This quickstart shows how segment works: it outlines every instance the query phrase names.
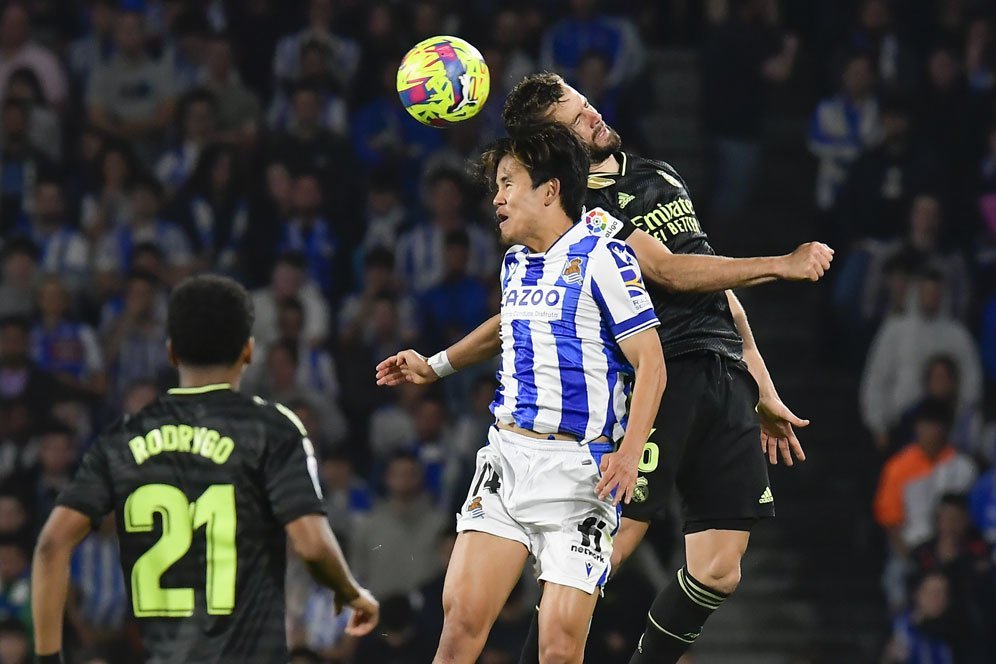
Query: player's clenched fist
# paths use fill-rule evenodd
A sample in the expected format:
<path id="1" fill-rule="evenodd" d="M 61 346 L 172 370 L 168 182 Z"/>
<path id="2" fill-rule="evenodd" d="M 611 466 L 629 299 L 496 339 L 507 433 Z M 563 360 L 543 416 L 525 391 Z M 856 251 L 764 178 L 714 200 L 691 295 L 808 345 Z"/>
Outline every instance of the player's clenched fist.
<path id="1" fill-rule="evenodd" d="M 782 277 L 787 280 L 806 281 L 818 281 L 829 268 L 833 258 L 834 250 L 825 244 L 818 242 L 810 242 L 801 245 L 791 253 L 782 257 L 783 271 Z"/>
<path id="2" fill-rule="evenodd" d="M 620 451 L 603 455 L 600 466 L 601 479 L 594 489 L 600 500 L 610 497 L 614 490 L 613 505 L 618 505 L 621 499 L 624 503 L 629 504 L 636 484 L 640 455 L 628 455 Z"/>
<path id="3" fill-rule="evenodd" d="M 407 349 L 389 357 L 379 363 L 376 368 L 377 385 L 384 386 L 395 386 L 403 383 L 426 384 L 435 382 L 439 377 L 429 364 L 426 357 L 411 349 Z"/>

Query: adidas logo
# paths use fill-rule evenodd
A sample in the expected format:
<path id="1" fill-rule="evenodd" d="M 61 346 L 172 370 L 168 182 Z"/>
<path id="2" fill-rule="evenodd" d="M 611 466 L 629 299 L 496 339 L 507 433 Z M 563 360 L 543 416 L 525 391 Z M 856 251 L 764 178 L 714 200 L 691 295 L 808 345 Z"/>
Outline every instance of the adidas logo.
<path id="1" fill-rule="evenodd" d="M 625 208 L 629 203 L 635 199 L 635 196 L 624 192 L 618 192 L 618 204 L 620 208 Z"/>
<path id="2" fill-rule="evenodd" d="M 763 504 L 772 503 L 774 499 L 770 487 L 766 487 L 760 498 L 758 502 L 759 504 Z"/>

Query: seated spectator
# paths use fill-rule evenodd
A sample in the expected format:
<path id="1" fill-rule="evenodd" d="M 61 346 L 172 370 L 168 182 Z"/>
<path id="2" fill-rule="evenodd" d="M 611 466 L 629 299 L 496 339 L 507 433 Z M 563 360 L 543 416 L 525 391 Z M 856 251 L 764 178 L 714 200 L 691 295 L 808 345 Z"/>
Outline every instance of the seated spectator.
<path id="1" fill-rule="evenodd" d="M 31 625 L 30 600 L 30 547 L 31 541 L 8 535 L 0 538 L 0 620 L 16 619 L 27 625 Z"/>
<path id="2" fill-rule="evenodd" d="M 994 294 L 985 305 L 982 316 L 982 324 L 979 337 L 980 337 L 981 358 L 987 379 L 992 382 L 996 382 L 996 294 Z"/>
<path id="3" fill-rule="evenodd" d="M 538 69 L 525 44 L 526 33 L 524 12 L 508 6 L 501 6 L 495 15 L 492 24 L 492 45 L 502 54 L 504 77 L 495 76 L 492 70 L 492 91 L 507 93 L 521 80 Z M 611 66 L 609 60 L 601 54 L 608 70 Z M 588 93 L 588 89 L 582 84 L 581 89 Z M 491 61 L 487 60 L 490 67 Z M 596 105 L 601 111 L 601 106 Z"/>
<path id="4" fill-rule="evenodd" d="M 299 77 L 300 56 L 304 43 L 315 41 L 325 45 L 331 68 L 343 89 L 349 89 L 357 70 L 360 58 L 360 47 L 352 40 L 336 34 L 333 30 L 334 8 L 331 0 L 310 0 L 308 6 L 308 25 L 300 31 L 286 36 L 279 41 L 274 54 L 273 71 L 278 81 L 288 81 Z"/>
<path id="5" fill-rule="evenodd" d="M 423 470 L 416 456 L 406 453 L 398 453 L 389 461 L 385 474 L 387 496 L 376 504 L 369 516 L 357 525 L 350 548 L 354 573 L 376 596 L 385 597 L 397 593 L 405 594 L 413 592 L 438 572 L 438 559 L 435 551 L 437 534 L 447 521 L 447 516 L 434 506 L 431 498 L 425 490 Z"/>
<path id="6" fill-rule="evenodd" d="M 34 186 L 34 212 L 26 223 L 19 230 L 30 238 L 40 250 L 40 265 L 43 272 L 60 276 L 76 291 L 83 287 L 89 271 L 90 255 L 90 248 L 83 235 L 70 224 L 66 216 L 66 210 L 62 187 L 58 181 L 49 179 L 40 179 Z"/>
<path id="7" fill-rule="evenodd" d="M 124 295 L 120 304 L 115 303 L 107 306 L 101 328 L 104 356 L 107 363 L 112 395 L 119 400 L 126 389 L 137 381 L 150 379 L 157 380 L 171 370 L 164 350 L 166 341 L 164 309 L 159 285 L 153 277 L 141 272 L 130 275 L 125 286 Z"/>
<path id="8" fill-rule="evenodd" d="M 5 235 L 22 216 L 30 211 L 32 203 L 33 183 L 37 178 L 52 177 L 56 170 L 55 166 L 41 150 L 31 143 L 30 108 L 25 102 L 13 98 L 3 102 L 0 120 L 0 162 L 4 165 L 0 182 L 0 231 Z"/>
<path id="9" fill-rule="evenodd" d="M 145 177 L 135 181 L 130 190 L 129 203 L 129 216 L 123 225 L 105 234 L 97 245 L 96 269 L 104 280 L 113 280 L 119 275 L 134 269 L 134 249 L 142 243 L 153 243 L 161 252 L 168 269 L 164 275 L 168 285 L 174 285 L 190 272 L 193 259 L 188 238 L 179 226 L 162 218 L 160 214 L 163 198 L 162 186 L 153 178 Z"/>
<path id="10" fill-rule="evenodd" d="M 38 454 L 38 464 L 30 473 L 29 497 L 33 508 L 33 515 L 35 522 L 33 532 L 38 533 L 56 504 L 56 499 L 72 478 L 80 453 L 73 430 L 56 422 L 41 426 L 37 436 Z"/>
<path id="11" fill-rule="evenodd" d="M 888 286 L 883 279 L 884 265 L 895 260 L 900 260 L 915 271 L 936 270 L 941 274 L 943 281 L 943 305 L 947 314 L 959 319 L 964 319 L 971 302 L 972 289 L 967 265 L 961 252 L 943 247 L 942 239 L 946 234 L 942 208 L 939 199 L 932 195 L 922 194 L 915 197 L 910 207 L 908 234 L 904 237 L 875 244 L 872 252 L 874 256 L 869 267 L 862 299 L 864 311 L 868 313 L 874 309 L 876 304 L 884 299 L 884 291 Z"/>
<path id="12" fill-rule="evenodd" d="M 40 82 L 46 98 L 56 105 L 61 107 L 67 94 L 67 83 L 65 73 L 59 60 L 49 49 L 31 39 L 30 15 L 27 8 L 19 3 L 11 3 L 6 6 L 0 19 L 0 90 L 7 90 L 9 77 L 18 69 L 26 68 L 32 72 Z"/>
<path id="13" fill-rule="evenodd" d="M 109 62 L 114 52 L 114 33 L 117 9 L 120 3 L 113 0 L 94 0 L 89 7 L 87 32 L 69 45 L 67 60 L 70 75 L 81 89 L 85 89 L 89 77 L 93 71 Z"/>
<path id="14" fill-rule="evenodd" d="M 42 284 L 38 293 L 39 319 L 31 331 L 31 356 L 40 368 L 49 372 L 69 390 L 94 398 L 102 396 L 106 389 L 106 377 L 101 349 L 93 328 L 70 317 L 69 294 L 59 277 L 49 277 Z"/>
<path id="15" fill-rule="evenodd" d="M 916 442 L 911 443 L 888 459 L 883 468 L 874 500 L 875 519 L 886 532 L 894 559 L 905 559 L 912 548 L 928 540 L 933 534 L 933 516 L 942 495 L 946 493 L 966 493 L 976 478 L 976 469 L 971 459 L 957 452 L 948 442 L 951 419 L 950 410 L 941 402 L 929 401 L 922 405 L 915 421 Z"/>
<path id="16" fill-rule="evenodd" d="M 0 321 L 0 402 L 21 401 L 26 406 L 32 422 L 41 422 L 48 416 L 50 404 L 55 397 L 64 393 L 52 375 L 42 369 L 30 359 L 30 323 L 24 318 L 7 318 Z"/>
<path id="17" fill-rule="evenodd" d="M 362 290 L 345 298 L 339 312 L 340 342 L 347 345 L 362 341 L 370 340 L 374 335 L 374 323 L 370 315 L 378 298 L 385 295 L 396 298 L 401 327 L 401 336 L 414 341 L 417 331 L 415 316 L 415 301 L 405 293 L 403 285 L 394 272 L 394 256 L 387 248 L 376 248 L 368 252 L 364 260 L 364 272 L 362 280 Z"/>
<path id="18" fill-rule="evenodd" d="M 418 226 L 401 236 L 397 251 L 397 272 L 415 293 L 422 293 L 441 282 L 446 272 L 445 247 L 446 234 L 452 231 L 464 230 L 468 237 L 469 256 L 468 260 L 469 274 L 482 279 L 489 278 L 494 273 L 497 262 L 497 254 L 493 234 L 490 235 L 478 227 L 465 221 L 466 203 L 465 181 L 458 172 L 442 170 L 433 174 L 427 183 L 427 206 L 429 214 L 429 222 Z"/>
<path id="19" fill-rule="evenodd" d="M 834 207 L 840 190 L 846 179 L 849 167 L 868 147 L 873 146 L 881 139 L 881 127 L 879 123 L 878 102 L 874 94 L 875 76 L 873 65 L 867 53 L 857 52 L 848 58 L 842 69 L 840 90 L 835 96 L 821 101 L 813 113 L 808 130 L 808 144 L 810 151 L 819 159 L 819 169 L 816 181 L 816 203 L 818 209 L 825 212 Z"/>
<path id="20" fill-rule="evenodd" d="M 238 273 L 242 263 L 243 245 L 249 226 L 249 205 L 246 195 L 245 184 L 236 154 L 232 148 L 221 145 L 213 145 L 206 148 L 201 154 L 194 171 L 184 187 L 177 195 L 178 218 L 183 219 L 190 235 L 194 238 L 194 245 L 199 264 L 202 268 L 229 274 Z"/>
<path id="21" fill-rule="evenodd" d="M 959 406 L 976 403 L 981 399 L 982 383 L 978 351 L 965 326 L 942 313 L 942 276 L 936 272 L 929 272 L 921 278 L 918 286 L 919 306 L 914 311 L 887 319 L 876 336 L 869 353 L 861 383 L 860 402 L 863 421 L 873 433 L 880 448 L 885 448 L 888 443 L 888 433 L 899 421 L 903 413 L 922 396 L 924 370 L 931 357 L 945 354 L 955 361 L 960 377 L 958 389 Z"/>
<path id="22" fill-rule="evenodd" d="M 231 38 L 222 33 L 211 35 L 207 48 L 205 63 L 201 73 L 200 85 L 214 96 L 216 104 L 218 139 L 235 146 L 250 147 L 257 138 L 260 113 L 260 102 L 256 95 L 245 86 L 235 65 Z"/>
<path id="23" fill-rule="evenodd" d="M 839 198 L 848 202 L 845 210 L 841 210 L 837 217 L 843 239 L 850 242 L 858 238 L 890 239 L 902 235 L 909 208 L 909 201 L 915 193 L 936 189 L 943 179 L 933 152 L 913 135 L 912 113 L 906 100 L 895 97 L 885 97 L 881 105 L 882 143 L 868 150 L 852 164 L 848 172 L 848 176 Z"/>
<path id="24" fill-rule="evenodd" d="M 404 204 L 396 175 L 385 169 L 377 169 L 369 177 L 365 212 L 364 233 L 361 244 L 363 251 L 368 252 L 376 248 L 393 249 L 402 233 L 407 230 L 411 224 L 409 212 Z"/>
<path id="25" fill-rule="evenodd" d="M 304 256 L 295 252 L 286 252 L 279 257 L 273 270 L 269 286 L 252 292 L 252 298 L 255 314 L 253 333 L 257 345 L 265 347 L 274 341 L 279 337 L 279 303 L 292 297 L 300 301 L 304 312 L 305 327 L 303 335 L 311 346 L 318 346 L 324 344 L 328 338 L 330 322 L 330 313 L 328 305 L 318 288 L 307 276 L 307 266 Z"/>
<path id="26" fill-rule="evenodd" d="M 196 169 L 202 151 L 215 139 L 217 122 L 216 117 L 216 103 L 212 94 L 202 90 L 193 90 L 185 95 L 180 101 L 177 115 L 179 139 L 178 144 L 166 151 L 158 160 L 155 167 L 156 176 L 170 197 L 185 185 Z"/>
<path id="27" fill-rule="evenodd" d="M 394 664 L 420 664 L 431 660 L 434 647 L 432 636 L 418 631 L 416 627 L 416 616 L 408 597 L 400 593 L 386 596 L 381 605 L 381 622 L 375 633 L 361 641 L 356 652 L 356 662 L 390 662 Z"/>
<path id="28" fill-rule="evenodd" d="M 207 41 L 213 29 L 202 11 L 181 8 L 178 14 L 173 17 L 169 27 L 168 33 L 164 34 L 165 40 L 163 51 L 163 59 L 172 71 L 174 90 L 177 94 L 185 94 L 197 85 L 206 59 Z"/>
<path id="29" fill-rule="evenodd" d="M 34 290 L 42 277 L 39 264 L 40 254 L 38 247 L 29 238 L 12 238 L 4 243 L 0 258 L 2 258 L 2 274 L 0 280 L 0 318 L 14 316 L 27 317 L 34 311 Z"/>
<path id="30" fill-rule="evenodd" d="M 133 383 L 126 388 L 122 402 L 122 412 L 127 415 L 134 415 L 153 402 L 158 397 L 159 391 L 157 384 L 150 381 L 139 380 Z"/>
<path id="31" fill-rule="evenodd" d="M 348 542 L 353 530 L 362 517 L 366 516 L 373 506 L 373 495 L 366 481 L 356 474 L 353 464 L 346 450 L 341 446 L 333 446 L 321 455 L 319 471 L 324 487 L 325 504 L 330 523 L 340 542 Z"/>
<path id="32" fill-rule="evenodd" d="M 461 505 L 463 488 L 458 482 L 468 477 L 468 472 L 472 472 L 473 455 L 461 457 L 454 449 L 454 443 L 445 405 L 441 399 L 432 395 L 428 395 L 420 401 L 415 410 L 413 419 L 415 436 L 407 442 L 406 449 L 415 453 L 420 460 L 424 473 L 425 486 L 439 505 L 448 508 L 453 504 Z"/>
<path id="33" fill-rule="evenodd" d="M 932 573 L 922 578 L 916 587 L 912 607 L 897 616 L 893 622 L 892 636 L 882 657 L 883 664 L 909 664 L 917 662 L 955 662 L 953 644 L 958 640 L 959 630 L 953 619 L 951 608 L 950 585 L 947 578 L 942 573 Z"/>
<path id="34" fill-rule="evenodd" d="M 174 111 L 175 90 L 172 71 L 167 62 L 151 60 L 145 52 L 144 24 L 141 14 L 134 11 L 121 11 L 117 17 L 115 28 L 116 53 L 111 60 L 94 71 L 89 82 L 86 99 L 88 119 L 95 126 L 113 137 L 131 141 L 139 155 L 148 163 L 154 157 L 161 142 L 162 133 L 170 126 Z"/>
<path id="35" fill-rule="evenodd" d="M 917 84 L 918 68 L 915 54 L 900 33 L 890 4 L 884 0 L 863 0 L 859 5 L 856 24 L 846 44 L 847 48 L 870 53 L 876 68 L 876 72 L 884 87 L 889 90 L 908 90 Z"/>
<path id="36" fill-rule="evenodd" d="M 446 572 L 456 540 L 457 534 L 453 528 L 447 524 L 437 533 L 437 543 L 436 548 L 439 561 L 439 571 L 436 576 L 421 586 L 411 597 L 412 604 L 418 610 L 418 631 L 424 634 L 440 634 L 444 623 L 443 606 L 443 595 Z"/>
<path id="37" fill-rule="evenodd" d="M 296 120 L 292 100 L 297 90 L 304 86 L 319 95 L 319 124 L 323 129 L 343 138 L 348 132 L 348 118 L 346 102 L 340 93 L 334 75 L 329 69 L 329 50 L 324 43 L 317 41 L 310 41 L 303 44 L 300 56 L 300 69 L 301 75 L 276 93 L 267 112 L 267 125 L 274 130 L 288 130 Z"/>
<path id="38" fill-rule="evenodd" d="M 81 228 L 90 239 L 100 238 L 107 231 L 124 225 L 131 216 L 129 198 L 129 194 L 139 170 L 135 158 L 127 144 L 107 143 L 95 159 L 97 184 L 96 188 L 84 193 L 81 203 Z"/>
<path id="39" fill-rule="evenodd" d="M 288 641 L 292 651 L 291 656 L 292 662 L 305 661 L 303 651 L 308 653 L 307 661 L 316 664 L 324 662 L 348 662 L 356 649 L 358 639 L 346 634 L 345 630 L 352 612 L 348 609 L 336 612 L 335 594 L 327 588 L 319 585 L 307 575 L 301 579 L 304 583 L 300 596 L 296 596 L 293 602 L 288 601 Z"/>
<path id="40" fill-rule="evenodd" d="M 87 648 L 97 647 L 127 649 L 127 643 L 122 644 L 123 638 L 122 629 L 130 613 L 129 591 L 123 578 L 113 515 L 107 515 L 98 528 L 90 532 L 74 551 L 70 564 L 70 582 L 73 589 L 72 601 L 67 608 L 67 617 L 82 645 Z"/>
<path id="41" fill-rule="evenodd" d="M 62 130 L 59 116 L 48 104 L 40 83 L 34 72 L 26 67 L 13 72 L 8 79 L 6 92 L 3 98 L 15 100 L 27 105 L 29 110 L 30 142 L 54 162 L 60 161 L 62 150 Z"/>
<path id="42" fill-rule="evenodd" d="M 280 238 L 277 245 L 277 250 L 283 252 L 293 251 L 301 253 L 305 257 L 309 278 L 319 286 L 326 297 L 331 297 L 336 294 L 334 286 L 339 286 L 335 274 L 340 271 L 334 268 L 333 260 L 338 244 L 335 230 L 330 220 L 322 212 L 322 192 L 318 178 L 313 174 L 303 174 L 296 177 L 293 184 L 292 198 L 294 209 L 294 216 L 282 224 Z"/>
<path id="43" fill-rule="evenodd" d="M 5 488 L 0 493 L 0 538 L 7 537 L 19 537 L 26 538 L 32 535 L 32 521 L 24 497 L 21 492 L 17 492 L 14 487 L 5 484 Z"/>
<path id="44" fill-rule="evenodd" d="M 35 424 L 30 402 L 24 399 L 12 399 L 0 398 L 0 479 L 4 488 L 15 491 L 20 495 L 26 495 L 26 491 L 22 490 L 23 471 L 37 463 L 37 446 L 32 444 L 31 438 Z"/>
<path id="45" fill-rule="evenodd" d="M 419 306 L 423 344 L 429 348 L 445 348 L 459 340 L 488 318 L 487 299 L 487 290 L 481 281 L 469 275 L 470 239 L 464 230 L 455 230 L 447 233 L 444 240 L 444 275 L 442 281 L 425 292 L 419 299 Z"/>
<path id="46" fill-rule="evenodd" d="M 643 68 L 644 50 L 635 26 L 628 21 L 609 17 L 598 13 L 598 0 L 572 0 L 571 5 L 571 16 L 560 20 L 547 30 L 544 36 L 540 54 L 540 64 L 543 69 L 560 72 L 568 80 L 575 79 L 582 57 L 591 49 L 598 51 L 610 64 L 609 85 L 615 87 L 633 78 Z"/>
<path id="47" fill-rule="evenodd" d="M 33 661 L 31 651 L 31 642 L 28 629 L 23 622 L 15 618 L 10 618 L 0 621 L 0 662 L 7 664 L 28 664 Z"/>

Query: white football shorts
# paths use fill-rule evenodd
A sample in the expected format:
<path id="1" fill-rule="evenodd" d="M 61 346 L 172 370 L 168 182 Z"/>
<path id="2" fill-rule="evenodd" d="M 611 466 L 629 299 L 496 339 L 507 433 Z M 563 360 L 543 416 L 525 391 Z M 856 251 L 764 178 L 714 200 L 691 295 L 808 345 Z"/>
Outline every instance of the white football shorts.
<path id="1" fill-rule="evenodd" d="M 489 431 L 487 444 L 477 454 L 475 474 L 461 511 L 457 516 L 457 531 L 479 531 L 522 543 L 535 558 L 537 579 L 579 589 L 590 594 L 605 583 L 609 575 L 613 538 L 619 527 L 620 510 L 608 500 L 599 500 L 594 489 L 600 478 L 599 466 L 603 455 L 614 450 L 611 443 L 578 444 L 572 441 L 535 439 L 492 426 Z"/>

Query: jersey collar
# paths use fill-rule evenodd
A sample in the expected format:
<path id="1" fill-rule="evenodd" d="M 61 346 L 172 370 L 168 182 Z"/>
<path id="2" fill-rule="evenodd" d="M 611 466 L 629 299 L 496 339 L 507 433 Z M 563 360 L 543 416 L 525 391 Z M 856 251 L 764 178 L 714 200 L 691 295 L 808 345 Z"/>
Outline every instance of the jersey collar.
<path id="1" fill-rule="evenodd" d="M 603 189 L 614 185 L 616 181 L 614 178 L 626 176 L 628 166 L 628 160 L 625 152 L 613 153 L 620 165 L 618 172 L 595 172 L 589 173 L 587 185 L 588 189 Z"/>
<path id="2" fill-rule="evenodd" d="M 230 390 L 232 386 L 228 383 L 220 383 L 194 387 L 184 388 L 173 388 L 168 390 L 168 394 L 173 395 L 186 395 L 201 394 L 214 391 L 225 390 Z"/>

